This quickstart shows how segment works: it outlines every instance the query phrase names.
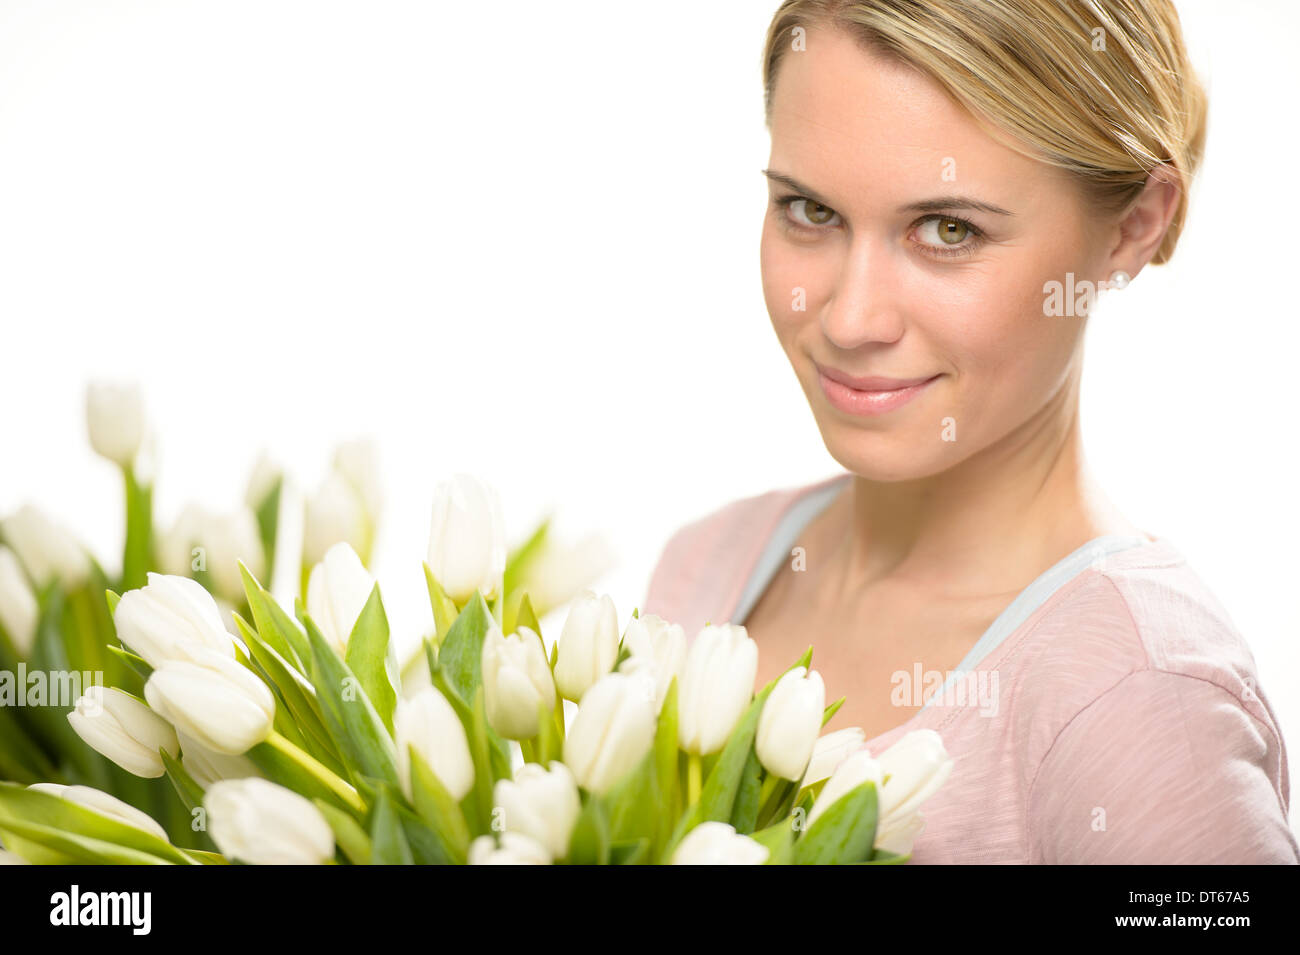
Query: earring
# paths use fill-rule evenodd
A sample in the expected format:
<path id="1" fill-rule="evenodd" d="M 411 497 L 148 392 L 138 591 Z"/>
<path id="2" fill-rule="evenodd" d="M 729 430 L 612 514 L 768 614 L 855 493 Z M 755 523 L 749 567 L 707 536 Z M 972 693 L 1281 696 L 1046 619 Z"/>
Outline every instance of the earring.
<path id="1" fill-rule="evenodd" d="M 1123 289 L 1130 283 L 1131 277 L 1125 272 L 1121 270 L 1117 270 L 1111 274 L 1108 287 L 1116 289 Z"/>

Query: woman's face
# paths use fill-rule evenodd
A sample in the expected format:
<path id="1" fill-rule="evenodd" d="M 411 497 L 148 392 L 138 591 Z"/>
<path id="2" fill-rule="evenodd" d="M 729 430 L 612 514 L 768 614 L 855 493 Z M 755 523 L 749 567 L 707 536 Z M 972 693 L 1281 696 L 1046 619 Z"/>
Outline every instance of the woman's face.
<path id="1" fill-rule="evenodd" d="M 870 479 L 894 481 L 936 474 L 1022 429 L 1037 433 L 1043 417 L 1073 414 L 1070 385 L 1080 353 L 1085 320 L 1079 315 L 1046 316 L 1044 284 L 1054 280 L 1068 289 L 1067 272 L 1077 283 L 1107 279 L 1107 235 L 1087 213 L 1079 188 L 1060 172 L 996 142 L 931 79 L 865 51 L 838 31 L 808 30 L 806 50 L 786 52 L 779 69 L 770 118 L 769 203 L 762 231 L 761 264 L 764 295 L 773 326 L 811 405 L 829 452 L 848 470 Z M 888 394 L 865 394 L 823 381 L 821 368 L 846 376 L 928 381 L 900 406 Z"/>

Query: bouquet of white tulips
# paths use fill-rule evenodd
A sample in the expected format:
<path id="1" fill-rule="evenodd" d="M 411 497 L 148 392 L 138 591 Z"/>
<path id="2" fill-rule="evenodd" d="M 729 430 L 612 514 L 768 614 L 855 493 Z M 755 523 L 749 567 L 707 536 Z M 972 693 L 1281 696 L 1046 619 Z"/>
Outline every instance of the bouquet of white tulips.
<path id="1" fill-rule="evenodd" d="M 305 549 L 300 594 L 291 612 L 260 582 L 258 568 L 271 566 L 281 478 L 261 464 L 248 500 L 263 533 L 244 535 L 248 560 L 223 552 L 196 574 L 156 573 L 149 487 L 134 470 L 140 428 L 109 435 L 91 403 L 95 447 L 122 465 L 127 490 L 128 534 L 119 594 L 81 547 L 21 514 L 2 526 L 22 561 L 0 546 L 0 659 L 67 665 L 69 655 L 100 664 L 108 684 L 86 686 L 72 708 L 40 707 L 42 741 L 57 740 L 57 764 L 19 732 L 0 741 L 0 814 L 0 857 L 36 863 L 267 864 L 302 863 L 419 864 L 905 863 L 924 821 L 919 808 L 946 780 L 952 765 L 936 732 L 919 730 L 873 758 L 857 729 L 821 734 L 843 700 L 827 705 L 821 676 L 810 668 L 812 648 L 755 695 L 758 650 L 741 625 L 706 624 L 689 644 L 682 626 L 635 611 L 622 634 L 612 598 L 584 589 L 571 604 L 557 640 L 545 641 L 531 589 L 562 595 L 556 575 L 543 573 L 547 522 L 508 554 L 498 494 L 483 480 L 462 474 L 438 485 L 425 574 L 434 625 L 412 660 L 399 667 L 379 586 L 352 541 L 327 542 L 353 528 L 366 551 L 373 537 L 373 520 L 346 521 L 320 531 Z M 353 486 L 375 488 L 369 469 L 342 465 Z M 338 487 L 307 506 L 323 512 Z"/>
<path id="2" fill-rule="evenodd" d="M 918 808 L 946 779 L 951 763 L 933 731 L 913 732 L 877 759 L 861 748 L 861 732 L 819 733 L 841 702 L 826 707 L 822 682 L 806 655 L 755 696 L 757 648 L 741 626 L 706 624 L 688 648 L 682 627 L 636 612 L 621 637 L 612 600 L 587 590 L 575 602 L 549 656 L 527 594 L 502 601 L 503 551 L 467 529 L 492 525 L 493 493 L 479 481 L 464 480 L 445 500 L 457 500 L 429 551 L 441 567 L 424 564 L 437 632 L 424 642 L 429 683 L 403 695 L 380 591 L 347 543 L 335 545 L 310 575 L 307 601 L 291 616 L 241 564 L 250 619 L 235 614 L 238 639 L 225 630 L 213 598 L 193 579 L 150 574 L 148 585 L 109 600 L 121 646 L 114 650 L 143 680 L 143 697 L 115 688 L 92 687 L 68 718 L 82 739 L 128 772 L 168 778 L 212 849 L 179 848 L 151 817 L 92 788 L 0 783 L 0 836 L 8 850 L 32 862 L 313 863 L 896 863 L 905 861 L 922 821 Z M 565 699 L 578 703 L 572 718 L 565 720 Z"/>

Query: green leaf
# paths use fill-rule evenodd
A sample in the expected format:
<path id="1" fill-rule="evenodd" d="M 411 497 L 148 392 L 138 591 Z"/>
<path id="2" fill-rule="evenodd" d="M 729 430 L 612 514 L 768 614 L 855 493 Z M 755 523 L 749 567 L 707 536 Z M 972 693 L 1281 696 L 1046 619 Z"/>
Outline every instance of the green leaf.
<path id="1" fill-rule="evenodd" d="M 152 667 L 140 657 L 118 646 L 107 644 L 105 649 L 133 670 L 143 680 L 147 680 L 152 673 Z"/>
<path id="2" fill-rule="evenodd" d="M 114 861 L 130 864 L 194 864 L 180 849 L 152 834 L 51 793 L 29 789 L 14 783 L 0 782 L 0 830 L 16 833 L 22 838 L 52 850 L 88 862 Z"/>
<path id="3" fill-rule="evenodd" d="M 370 837 L 354 817 L 322 799 L 312 799 L 313 802 L 321 812 L 333 832 L 336 844 L 350 862 L 357 865 L 370 865 L 373 850 Z"/>
<path id="4" fill-rule="evenodd" d="M 350 812 L 355 810 L 347 801 L 291 756 L 270 742 L 262 742 L 249 749 L 245 754 L 262 773 L 268 779 L 295 791 L 309 799 L 320 798 Z"/>
<path id="5" fill-rule="evenodd" d="M 793 859 L 794 831 L 790 818 L 786 818 L 767 828 L 751 834 L 752 838 L 769 849 L 769 858 L 765 864 L 774 865 L 789 865 Z"/>
<path id="6" fill-rule="evenodd" d="M 654 837 L 658 820 L 656 814 L 657 805 L 656 766 L 655 752 L 651 749 L 632 772 L 623 777 L 611 789 L 605 798 L 609 820 L 609 836 L 611 843 L 625 843 L 644 838 L 647 842 Z"/>
<path id="7" fill-rule="evenodd" d="M 204 790 L 192 777 L 179 760 L 172 757 L 164 750 L 159 749 L 160 754 L 167 776 L 186 809 L 191 812 L 196 808 L 201 807 L 203 803 Z"/>
<path id="8" fill-rule="evenodd" d="M 611 844 L 609 861 L 610 865 L 633 865 L 646 863 L 649 855 L 650 843 L 649 838 L 640 838 Z"/>
<path id="9" fill-rule="evenodd" d="M 393 714 L 398 696 L 387 671 L 387 662 L 389 643 L 389 625 L 382 603 L 379 587 L 376 582 L 355 624 L 347 644 L 346 663 L 359 680 L 389 733 L 393 733 Z"/>
<path id="10" fill-rule="evenodd" d="M 289 663 L 273 648 L 264 643 L 258 634 L 236 612 L 233 616 L 241 636 L 268 681 L 274 688 L 292 716 L 295 727 L 300 733 L 305 749 L 335 774 L 344 774 L 344 770 L 324 722 L 314 687 L 298 669 Z"/>
<path id="11" fill-rule="evenodd" d="M 495 623 L 480 593 L 475 592 L 448 631 L 438 650 L 438 663 L 451 686 L 467 704 L 474 699 L 475 691 L 482 685 L 481 664 L 483 644 L 488 630 Z"/>
<path id="12" fill-rule="evenodd" d="M 246 596 L 256 629 L 263 642 L 304 674 L 311 674 L 312 654 L 310 644 L 302 631 L 288 614 L 260 584 L 241 561 L 239 566 Z"/>
<path id="13" fill-rule="evenodd" d="M 609 827 L 607 812 L 603 800 L 588 793 L 583 793 L 584 803 L 574 827 L 571 837 L 567 862 L 578 865 L 604 865 L 609 863 L 610 848 Z"/>
<path id="14" fill-rule="evenodd" d="M 872 855 L 877 822 L 877 794 L 874 782 L 867 780 L 838 799 L 820 814 L 812 825 L 795 844 L 794 864 L 846 864 L 864 861 Z"/>
<path id="15" fill-rule="evenodd" d="M 448 597 L 426 562 L 423 565 L 435 623 L 436 637 L 435 643 L 440 646 L 452 627 L 458 615 L 455 603 Z"/>
<path id="16" fill-rule="evenodd" d="M 911 853 L 903 854 L 897 854 L 880 849 L 876 849 L 870 859 L 865 862 L 858 864 L 878 864 L 882 865 L 905 864 L 911 859 Z"/>
<path id="17" fill-rule="evenodd" d="M 515 593 L 533 561 L 542 553 L 553 517 L 549 514 L 543 518 L 525 541 L 508 555 L 503 575 L 503 591 L 508 594 Z"/>
<path id="18" fill-rule="evenodd" d="M 371 863 L 379 865 L 413 865 L 412 851 L 403 832 L 401 824 L 386 786 L 380 786 L 372 814 L 370 833 L 372 844 Z"/>
<path id="19" fill-rule="evenodd" d="M 841 697 L 825 708 L 821 726 L 825 726 L 846 701 L 846 697 Z"/>
<path id="20" fill-rule="evenodd" d="M 283 475 L 276 478 L 271 488 L 257 505 L 254 512 L 258 527 L 264 562 L 269 574 L 275 566 L 276 545 L 278 534 L 278 518 L 283 485 Z"/>
<path id="21" fill-rule="evenodd" d="M 463 864 L 466 860 L 470 838 L 469 830 L 463 811 L 415 749 L 410 747 L 412 797 L 417 813 L 438 836 L 446 855 L 457 864 Z"/>
<path id="22" fill-rule="evenodd" d="M 738 833 L 748 834 L 753 832 L 758 822 L 762 767 L 755 751 L 752 746 L 742 772 L 732 812 L 730 823 Z"/>
<path id="23" fill-rule="evenodd" d="M 107 605 L 109 609 L 110 615 L 115 615 L 116 608 L 121 599 L 120 595 L 110 589 L 106 591 L 106 597 Z"/>
<path id="24" fill-rule="evenodd" d="M 358 679 L 327 642 L 309 615 L 303 614 L 303 620 L 312 649 L 317 694 L 325 724 L 339 753 L 350 770 L 397 786 L 398 778 L 393 741 Z"/>
<path id="25" fill-rule="evenodd" d="M 679 784 L 678 761 L 678 684 L 675 676 L 670 683 L 660 713 L 653 746 L 658 792 L 657 804 L 658 826 L 654 843 L 654 858 L 660 858 L 671 834 L 671 823 L 681 815 L 681 796 Z"/>
<path id="26" fill-rule="evenodd" d="M 744 771 L 752 752 L 760 713 L 774 683 L 767 686 L 752 702 L 729 738 L 712 770 L 705 781 L 698 805 L 700 821 L 712 820 L 726 822 L 731 819 Z"/>

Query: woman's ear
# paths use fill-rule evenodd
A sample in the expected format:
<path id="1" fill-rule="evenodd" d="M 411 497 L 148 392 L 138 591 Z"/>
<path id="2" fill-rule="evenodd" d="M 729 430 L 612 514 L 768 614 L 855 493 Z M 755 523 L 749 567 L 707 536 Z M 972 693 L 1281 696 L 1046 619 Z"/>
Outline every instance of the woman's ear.
<path id="1" fill-rule="evenodd" d="M 1110 268 L 1124 271 L 1134 278 L 1157 252 L 1177 209 L 1182 187 L 1182 180 L 1176 168 L 1167 164 L 1161 164 L 1153 169 L 1146 179 L 1143 189 L 1123 213 L 1118 225 L 1118 238 L 1110 254 Z"/>

